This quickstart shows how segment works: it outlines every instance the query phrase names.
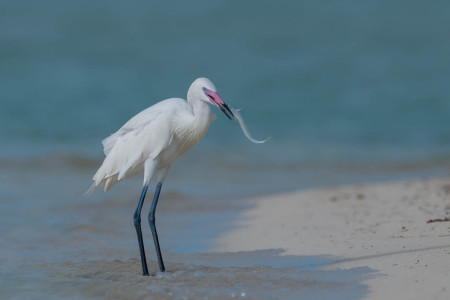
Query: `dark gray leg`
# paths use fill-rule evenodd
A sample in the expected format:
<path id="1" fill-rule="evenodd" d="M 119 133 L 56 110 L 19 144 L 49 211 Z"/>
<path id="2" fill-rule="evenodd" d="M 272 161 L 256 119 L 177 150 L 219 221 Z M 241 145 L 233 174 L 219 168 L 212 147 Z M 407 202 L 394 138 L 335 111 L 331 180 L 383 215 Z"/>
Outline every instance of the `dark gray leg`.
<path id="1" fill-rule="evenodd" d="M 152 205 L 148 216 L 149 224 L 151 229 L 154 242 L 159 264 L 160 271 L 164 273 L 165 269 L 160 249 L 158 237 L 155 225 L 155 212 L 159 197 L 160 191 L 161 191 L 162 183 L 158 183 L 154 196 Z"/>
<path id="2" fill-rule="evenodd" d="M 141 217 L 140 217 L 143 204 L 144 200 L 148 187 L 148 185 L 145 185 L 142 190 L 139 202 L 134 215 L 133 219 L 137 234 L 139 245 L 143 273 L 144 277 L 149 275 L 146 261 L 146 257 L 144 247 L 142 235 L 141 224 Z"/>

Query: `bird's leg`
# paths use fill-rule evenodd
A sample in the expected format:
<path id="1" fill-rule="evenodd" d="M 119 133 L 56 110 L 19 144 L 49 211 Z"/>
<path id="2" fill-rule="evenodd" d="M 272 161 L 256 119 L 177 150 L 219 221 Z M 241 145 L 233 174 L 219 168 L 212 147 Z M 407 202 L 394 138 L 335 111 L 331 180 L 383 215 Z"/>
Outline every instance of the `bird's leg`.
<path id="1" fill-rule="evenodd" d="M 158 259 L 159 267 L 161 272 L 165 272 L 165 269 L 161 253 L 160 248 L 158 237 L 155 224 L 155 212 L 159 197 L 160 191 L 161 191 L 162 183 L 158 183 L 154 196 L 151 208 L 148 216 L 149 224 L 151 229 L 154 242 L 157 255 Z"/>
<path id="2" fill-rule="evenodd" d="M 135 212 L 133 219 L 137 234 L 139 244 L 141 260 L 143 272 L 144 277 L 149 275 L 148 270 L 145 253 L 143 241 L 141 226 L 141 217 L 140 217 L 143 204 L 144 200 L 148 187 L 148 185 L 144 185 L 141 194 L 138 205 Z"/>

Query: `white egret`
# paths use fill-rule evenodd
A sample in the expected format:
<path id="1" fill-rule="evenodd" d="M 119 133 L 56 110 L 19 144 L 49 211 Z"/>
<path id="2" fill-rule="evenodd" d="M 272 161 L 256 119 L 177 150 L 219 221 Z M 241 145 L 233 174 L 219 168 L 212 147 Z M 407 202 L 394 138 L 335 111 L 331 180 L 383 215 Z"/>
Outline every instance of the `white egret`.
<path id="1" fill-rule="evenodd" d="M 179 98 L 172 98 L 164 100 L 142 111 L 132 118 L 116 132 L 102 141 L 104 148 L 105 158 L 101 166 L 93 177 L 94 182 L 89 192 L 99 185 L 103 186 L 105 191 L 109 190 L 114 184 L 126 178 L 139 174 L 144 173 L 143 189 L 133 219 L 137 234 L 143 271 L 143 275 L 149 275 L 148 271 L 141 229 L 141 211 L 150 180 L 156 173 L 157 185 L 148 218 L 156 250 L 160 271 L 166 271 L 161 254 L 155 223 L 155 212 L 163 182 L 171 164 L 180 156 L 197 144 L 206 133 L 211 123 L 216 117 L 211 112 L 209 104 L 216 105 L 230 120 L 234 115 L 232 111 L 219 96 L 213 83 L 208 78 L 198 78 L 191 85 L 187 94 L 187 101 Z M 237 112 L 239 122 L 246 136 L 253 142 L 264 142 L 252 139 L 245 127 L 242 119 Z"/>

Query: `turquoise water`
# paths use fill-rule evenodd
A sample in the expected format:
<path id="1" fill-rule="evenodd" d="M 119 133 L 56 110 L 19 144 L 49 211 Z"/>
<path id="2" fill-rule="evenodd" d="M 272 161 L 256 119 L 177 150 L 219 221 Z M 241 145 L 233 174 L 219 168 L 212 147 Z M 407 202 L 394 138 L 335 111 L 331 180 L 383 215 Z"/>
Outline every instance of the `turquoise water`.
<path id="1" fill-rule="evenodd" d="M 273 136 L 272 140 L 261 147 L 248 144 L 236 124 L 232 124 L 220 114 L 207 136 L 196 149 L 205 156 L 219 152 L 236 153 L 240 161 L 250 161 L 256 164 L 310 165 L 314 170 L 318 165 L 387 163 L 419 161 L 425 164 L 450 163 L 450 84 L 450 40 L 448 36 L 450 5 L 446 2 L 428 4 L 421 1 L 372 1 L 365 3 L 350 1 L 335 3 L 324 1 L 197 1 L 176 5 L 160 1 L 142 1 L 132 5 L 118 1 L 79 1 L 72 3 L 53 1 L 4 2 L 0 4 L 0 136 L 2 140 L 1 157 L 41 156 L 60 152 L 101 160 L 101 139 L 118 129 L 131 116 L 160 100 L 171 97 L 184 97 L 191 81 L 200 76 L 209 77 L 215 82 L 222 96 L 231 106 L 244 108 L 243 114 L 253 134 L 258 137 Z M 200 157 L 196 164 L 202 165 Z"/>
<path id="2" fill-rule="evenodd" d="M 141 110 L 165 98 L 185 96 L 188 86 L 196 77 L 206 76 L 214 81 L 221 95 L 231 106 L 244 108 L 243 113 L 252 132 L 256 137 L 272 136 L 272 140 L 264 145 L 255 146 L 247 142 L 236 124 L 229 122 L 220 112 L 208 135 L 181 164 L 179 172 L 187 165 L 194 164 L 201 174 L 214 166 L 233 173 L 228 164 L 242 164 L 241 170 L 249 182 L 271 181 L 274 191 L 314 185 L 320 181 L 332 184 L 341 182 L 321 174 L 318 170 L 330 168 L 351 182 L 365 176 L 382 177 L 388 173 L 432 169 L 431 174 L 446 173 L 439 167 L 450 163 L 450 68 L 448 28 L 450 16 L 450 6 L 447 2 L 399 1 L 342 1 L 335 3 L 320 1 L 192 1 L 175 5 L 160 1 L 143 1 L 131 4 L 114 1 L 78 1 L 71 3 L 56 1 L 0 2 L 0 137 L 2 141 L 0 159 L 21 158 L 41 159 L 58 154 L 93 160 L 92 173 L 102 158 L 100 141 Z M 228 157 L 224 162 L 213 158 L 218 153 Z M 314 180 L 302 173 L 318 174 Z M 225 183 L 231 176 L 218 176 Z M 176 188 L 188 191 L 181 182 Z M 298 175 L 301 181 L 289 179 Z"/>
<path id="3" fill-rule="evenodd" d="M 272 298 L 273 287 L 279 287 L 280 294 L 295 299 L 305 294 L 317 299 L 330 295 L 345 299 L 361 299 L 369 291 L 360 278 L 377 271 L 366 269 L 322 272 L 310 269 L 291 270 L 292 261 L 273 252 L 201 255 L 212 248 L 211 241 L 236 225 L 250 203 L 244 196 L 348 183 L 449 175 L 450 165 L 450 1 L 235 1 L 216 0 L 170 3 L 166 1 L 43 1 L 0 1 L 0 236 L 2 273 L 0 283 L 12 298 L 30 297 L 48 299 L 48 290 L 66 298 L 82 295 L 86 298 L 119 297 L 144 298 L 150 290 L 161 297 L 203 296 L 220 295 L 227 298 L 243 293 L 250 297 Z M 264 145 L 253 145 L 246 140 L 237 123 L 228 121 L 220 111 L 205 138 L 191 151 L 174 164 L 165 182 L 159 206 L 162 249 L 172 273 L 143 290 L 135 289 L 135 282 L 142 288 L 147 284 L 140 276 L 137 246 L 131 220 L 141 185 L 140 177 L 121 183 L 109 193 L 95 192 L 91 198 L 82 198 L 103 158 L 101 140 L 115 131 L 133 115 L 159 101 L 171 97 L 184 97 L 191 82 L 199 76 L 209 77 L 215 83 L 222 98 L 232 107 L 244 109 L 242 113 L 252 134 L 257 138 L 273 137 Z M 253 257 L 256 264 L 241 272 L 237 262 Z M 199 284 L 191 274 L 210 279 L 206 285 Z M 266 264 L 271 256 L 283 262 L 283 266 Z M 293 275 L 281 282 L 278 275 L 288 273 Z M 151 246 L 151 238 L 146 227 L 145 242 Z M 224 256 L 229 258 L 222 267 L 216 265 Z M 294 261 L 320 258 L 298 257 Z"/>

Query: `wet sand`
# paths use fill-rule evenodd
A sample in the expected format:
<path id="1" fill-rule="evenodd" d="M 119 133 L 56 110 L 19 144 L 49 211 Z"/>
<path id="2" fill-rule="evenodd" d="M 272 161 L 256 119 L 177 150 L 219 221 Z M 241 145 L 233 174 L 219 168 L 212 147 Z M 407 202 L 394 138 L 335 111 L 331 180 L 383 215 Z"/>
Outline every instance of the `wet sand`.
<path id="1" fill-rule="evenodd" d="M 361 185 L 284 194 L 255 200 L 256 206 L 242 214 L 236 230 L 232 230 L 216 240 L 217 248 L 226 251 L 249 251 L 254 248 L 267 249 L 277 247 L 284 249 L 283 255 L 322 255 L 336 257 L 331 259 L 323 266 L 322 270 L 348 270 L 354 268 L 369 268 L 376 273 L 362 282 L 368 286 L 368 293 L 363 299 L 450 299 L 450 289 L 448 285 L 450 277 L 450 223 L 448 218 L 450 213 L 450 179 L 436 179 L 431 180 Z"/>
<path id="2" fill-rule="evenodd" d="M 445 218 L 450 210 L 450 187 L 446 179 L 341 187 L 250 198 L 194 198 L 172 191 L 169 184 L 162 194 L 157 212 L 157 225 L 167 272 L 158 272 L 151 235 L 145 219 L 151 201 L 145 203 L 143 211 L 143 232 L 151 276 L 141 277 L 138 247 L 132 217 L 139 194 L 140 180 L 129 180 L 108 193 L 97 192 L 89 198 L 77 196 L 87 187 L 81 178 L 89 178 L 89 171 L 72 172 L 57 168 L 48 170 L 53 176 L 42 176 L 29 170 L 24 177 L 20 169 L 4 178 L 1 207 L 0 234 L 0 287 L 3 299 L 233 299 L 389 299 L 449 299 L 447 286 L 450 267 L 450 222 L 426 222 L 431 219 Z M 56 177 L 66 178 L 58 185 L 53 185 Z M 19 189 L 25 183 L 28 189 Z"/>

